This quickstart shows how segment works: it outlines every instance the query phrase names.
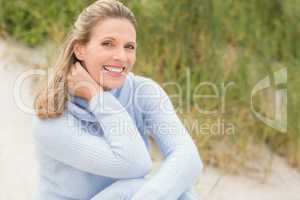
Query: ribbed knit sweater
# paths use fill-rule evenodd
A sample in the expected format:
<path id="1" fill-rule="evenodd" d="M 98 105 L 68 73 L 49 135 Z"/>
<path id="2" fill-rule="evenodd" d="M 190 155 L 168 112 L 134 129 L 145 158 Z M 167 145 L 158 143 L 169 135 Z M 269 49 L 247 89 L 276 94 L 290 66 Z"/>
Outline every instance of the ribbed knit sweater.
<path id="1" fill-rule="evenodd" d="M 69 95 L 65 111 L 60 117 L 49 119 L 40 119 L 35 116 L 33 121 L 34 125 L 34 138 L 37 156 L 39 180 L 34 199 L 39 200 L 88 200 L 118 180 L 145 177 L 150 171 L 152 167 L 148 141 L 150 134 L 154 138 L 159 147 L 164 159 L 158 171 L 150 177 L 137 193 L 136 197 L 146 200 L 176 200 L 194 184 L 202 168 L 201 160 L 196 147 L 185 127 L 179 119 L 171 102 L 165 91 L 157 83 L 151 79 L 129 73 L 122 87 L 108 91 L 100 92 L 89 101 L 79 97 Z"/>

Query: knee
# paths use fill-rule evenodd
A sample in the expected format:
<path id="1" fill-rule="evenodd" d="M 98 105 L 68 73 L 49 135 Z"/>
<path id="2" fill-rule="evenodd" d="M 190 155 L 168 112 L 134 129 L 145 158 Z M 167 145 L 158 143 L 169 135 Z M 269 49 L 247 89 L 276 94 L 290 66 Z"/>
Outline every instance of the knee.
<path id="1" fill-rule="evenodd" d="M 200 200 L 203 199 L 199 197 L 201 196 L 194 190 L 188 190 L 188 191 L 181 195 L 179 199 L 180 200 Z"/>
<path id="2" fill-rule="evenodd" d="M 115 182 L 103 190 L 91 199 L 92 200 L 128 200 L 133 196 L 135 192 L 137 192 L 140 187 L 144 184 L 145 180 L 142 178 L 138 179 L 129 179 L 119 180 Z"/>

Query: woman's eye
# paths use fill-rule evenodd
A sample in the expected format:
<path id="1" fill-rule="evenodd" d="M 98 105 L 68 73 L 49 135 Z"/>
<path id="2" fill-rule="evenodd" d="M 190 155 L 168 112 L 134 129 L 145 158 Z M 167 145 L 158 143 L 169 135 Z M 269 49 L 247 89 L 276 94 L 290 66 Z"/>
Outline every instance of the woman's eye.
<path id="1" fill-rule="evenodd" d="M 106 42 L 103 42 L 102 45 L 105 46 L 112 46 L 112 42 L 108 42 L 110 41 Z"/>
<path id="2" fill-rule="evenodd" d="M 135 46 L 131 45 L 127 45 L 126 48 L 133 50 L 135 49 Z"/>

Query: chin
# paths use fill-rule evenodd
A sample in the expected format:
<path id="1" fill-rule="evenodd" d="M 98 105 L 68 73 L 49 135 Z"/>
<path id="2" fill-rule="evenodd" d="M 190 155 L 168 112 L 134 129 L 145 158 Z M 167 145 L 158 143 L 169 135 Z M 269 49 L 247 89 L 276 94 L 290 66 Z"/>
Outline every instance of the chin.
<path id="1" fill-rule="evenodd" d="M 124 80 L 121 80 L 115 81 L 110 80 L 106 82 L 106 84 L 105 82 L 103 86 L 104 90 L 109 90 L 116 89 L 122 87 L 123 83 L 124 85 Z"/>
<path id="2" fill-rule="evenodd" d="M 122 87 L 122 86 L 124 83 L 126 79 L 127 75 L 128 74 L 125 74 L 121 77 L 113 77 L 106 74 L 101 74 L 100 79 L 101 80 L 97 79 L 99 80 L 98 83 L 100 85 L 105 89 L 103 90 L 109 90 L 116 89 Z"/>

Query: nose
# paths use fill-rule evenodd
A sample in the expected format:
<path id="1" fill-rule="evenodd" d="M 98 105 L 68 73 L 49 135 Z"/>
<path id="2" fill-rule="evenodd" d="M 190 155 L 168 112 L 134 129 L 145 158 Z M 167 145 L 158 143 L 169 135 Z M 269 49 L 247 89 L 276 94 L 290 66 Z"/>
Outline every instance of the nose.
<path id="1" fill-rule="evenodd" d="M 115 52 L 114 51 L 113 59 L 116 61 L 125 62 L 127 57 L 126 53 L 124 48 L 117 48 Z"/>

